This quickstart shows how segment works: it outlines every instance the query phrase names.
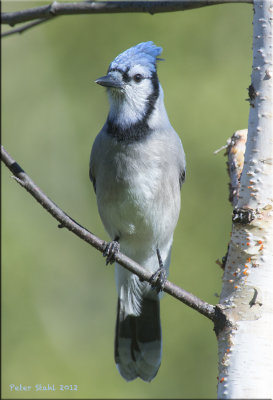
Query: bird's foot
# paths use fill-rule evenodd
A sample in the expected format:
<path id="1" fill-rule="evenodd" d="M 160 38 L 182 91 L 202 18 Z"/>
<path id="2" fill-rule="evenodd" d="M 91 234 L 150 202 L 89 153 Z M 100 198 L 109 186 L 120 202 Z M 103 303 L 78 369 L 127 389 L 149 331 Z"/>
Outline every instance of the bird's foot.
<path id="1" fill-rule="evenodd" d="M 116 239 L 110 242 L 106 243 L 105 244 L 105 248 L 103 252 L 103 256 L 106 257 L 106 265 L 111 264 L 113 264 L 115 261 L 116 256 L 120 249 L 120 245 L 118 241 L 118 238 L 114 238 Z"/>
<path id="2" fill-rule="evenodd" d="M 156 289 L 157 293 L 158 293 L 161 291 L 163 291 L 166 281 L 167 281 L 167 277 L 166 273 L 162 260 L 162 259 L 158 248 L 157 250 L 157 255 L 159 264 L 159 268 L 156 271 L 152 276 L 149 281 L 150 285 L 151 283 L 152 288 Z"/>

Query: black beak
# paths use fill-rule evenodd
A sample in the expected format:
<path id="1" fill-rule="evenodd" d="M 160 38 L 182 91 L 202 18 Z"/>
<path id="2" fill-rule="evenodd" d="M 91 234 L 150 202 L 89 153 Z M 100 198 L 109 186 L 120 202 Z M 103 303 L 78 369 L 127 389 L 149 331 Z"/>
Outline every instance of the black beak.
<path id="1" fill-rule="evenodd" d="M 100 85 L 102 86 L 116 88 L 121 89 L 123 86 L 123 84 L 115 78 L 114 77 L 110 75 L 107 75 L 97 79 L 95 82 Z"/>

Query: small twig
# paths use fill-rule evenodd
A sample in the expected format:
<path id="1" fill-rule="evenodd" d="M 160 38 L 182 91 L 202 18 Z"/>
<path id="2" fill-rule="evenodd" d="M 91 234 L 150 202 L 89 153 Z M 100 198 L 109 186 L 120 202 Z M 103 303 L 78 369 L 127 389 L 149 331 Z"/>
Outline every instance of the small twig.
<path id="1" fill-rule="evenodd" d="M 226 144 L 222 146 L 213 152 L 213 154 L 217 155 L 218 153 L 222 151 L 227 149 L 230 144 L 231 139 L 228 139 Z"/>
<path id="2" fill-rule="evenodd" d="M 100 239 L 77 223 L 58 207 L 53 201 L 48 198 L 19 165 L 7 152 L 2 145 L 1 147 L 1 158 L 4 163 L 13 174 L 17 182 L 29 192 L 61 225 L 61 226 L 66 228 L 101 252 L 105 251 L 106 242 Z M 219 308 L 203 301 L 194 295 L 179 287 L 167 280 L 164 287 L 164 291 L 213 321 L 215 325 L 219 324 Z M 135 274 L 141 279 L 149 282 L 153 274 L 146 270 L 138 264 L 123 254 L 118 252 L 115 259 L 119 264 Z M 225 320 L 224 312 L 220 319 Z"/>
<path id="3" fill-rule="evenodd" d="M 131 13 L 141 12 L 153 14 L 157 13 L 166 12 L 182 11 L 212 5 L 232 3 L 252 3 L 252 0 L 169 0 L 161 1 L 93 1 L 83 2 L 59 3 L 55 1 L 51 4 L 47 5 L 14 12 L 8 12 L 2 13 L 1 19 L 1 23 L 13 26 L 19 23 L 37 19 L 50 19 L 59 15 L 70 15 L 108 13 Z"/>
<path id="4" fill-rule="evenodd" d="M 25 24 L 22 26 L 18 28 L 12 29 L 1 33 L 1 37 L 7 37 L 14 34 L 20 34 L 33 27 L 41 24 L 48 21 L 50 19 L 41 19 Z"/>

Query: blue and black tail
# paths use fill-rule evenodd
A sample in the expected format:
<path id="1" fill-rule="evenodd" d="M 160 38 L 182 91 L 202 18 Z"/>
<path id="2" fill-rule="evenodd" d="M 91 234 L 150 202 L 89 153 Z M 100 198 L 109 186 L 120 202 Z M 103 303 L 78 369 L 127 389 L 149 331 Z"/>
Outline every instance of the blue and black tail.
<path id="1" fill-rule="evenodd" d="M 118 369 L 121 375 L 125 380 L 130 381 L 138 377 L 149 382 L 155 377 L 161 364 L 162 346 L 159 299 L 144 299 L 142 303 L 141 314 L 137 316 L 126 315 L 121 300 L 118 298 L 118 304 L 116 325 L 115 348 L 115 361 Z"/>

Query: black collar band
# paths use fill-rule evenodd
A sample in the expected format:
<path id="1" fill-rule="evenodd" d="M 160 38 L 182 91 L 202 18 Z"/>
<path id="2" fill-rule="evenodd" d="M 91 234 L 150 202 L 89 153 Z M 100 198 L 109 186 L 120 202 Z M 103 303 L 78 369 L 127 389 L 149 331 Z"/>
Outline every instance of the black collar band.
<path id="1" fill-rule="evenodd" d="M 141 120 L 131 125 L 126 128 L 123 128 L 116 124 L 108 117 L 106 125 L 107 129 L 107 133 L 111 136 L 117 139 L 117 141 L 129 143 L 142 140 L 148 136 L 151 132 L 151 129 L 149 128 L 148 121 L 155 107 L 155 104 L 159 96 L 159 83 L 156 71 L 154 72 L 151 79 L 153 86 L 153 91 L 148 98 L 147 104 L 147 108 L 145 114 Z"/>

